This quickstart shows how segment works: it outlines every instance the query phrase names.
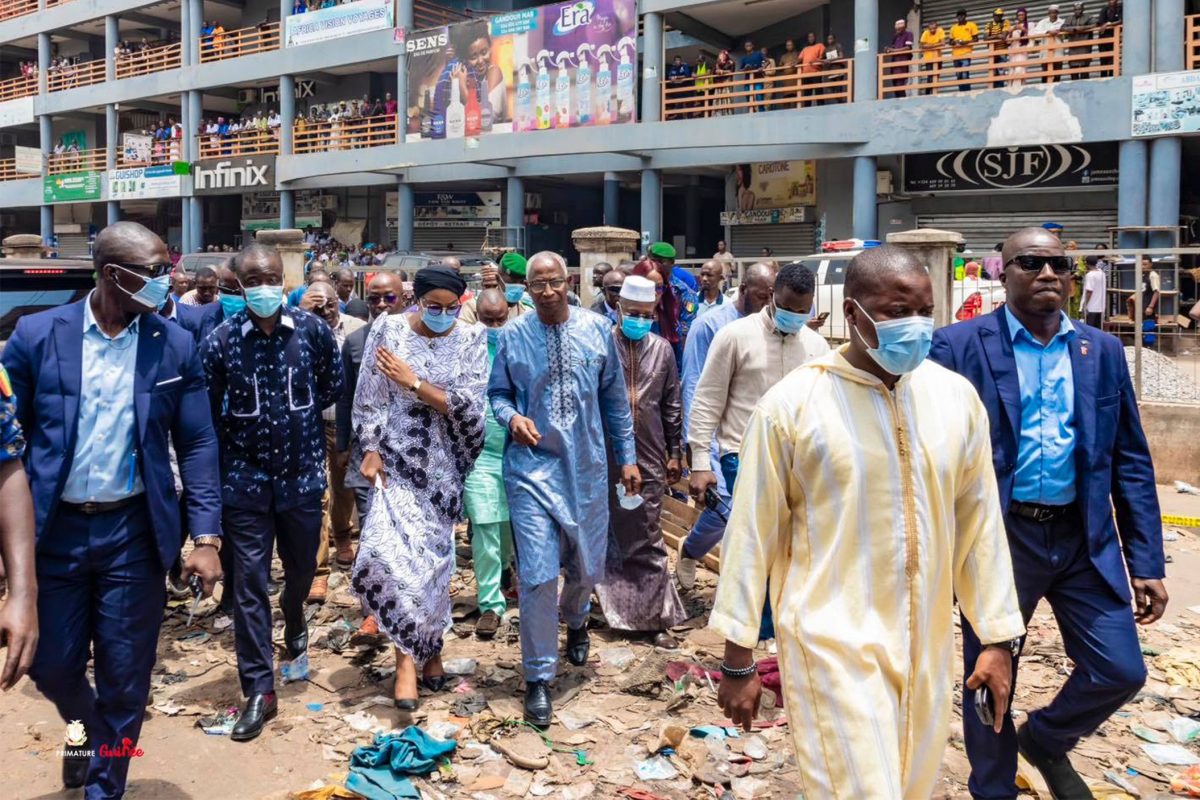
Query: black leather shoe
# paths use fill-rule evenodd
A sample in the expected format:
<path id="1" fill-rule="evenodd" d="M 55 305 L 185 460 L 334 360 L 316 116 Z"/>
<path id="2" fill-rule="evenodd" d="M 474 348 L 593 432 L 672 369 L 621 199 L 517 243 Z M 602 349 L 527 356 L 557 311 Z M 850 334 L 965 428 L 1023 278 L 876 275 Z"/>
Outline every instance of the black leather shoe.
<path id="1" fill-rule="evenodd" d="M 398 699 L 394 698 L 394 702 L 395 708 L 402 711 L 411 712 L 416 711 L 418 707 L 418 700 L 414 699 Z"/>
<path id="2" fill-rule="evenodd" d="M 254 739 L 261 733 L 265 723 L 277 715 L 277 701 L 275 692 L 265 694 L 255 694 L 249 697 L 239 719 L 233 728 L 229 738 L 235 741 L 248 741 Z"/>
<path id="3" fill-rule="evenodd" d="M 68 755 L 74 751 L 91 751 L 91 742 L 86 742 L 78 748 L 68 748 L 63 758 L 62 769 L 62 783 L 65 788 L 78 788 L 85 785 L 90 759 L 90 755 Z"/>
<path id="4" fill-rule="evenodd" d="M 590 642 L 586 624 L 576 630 L 568 627 L 566 642 L 566 656 L 571 665 L 582 666 L 586 664 L 589 656 Z"/>
<path id="5" fill-rule="evenodd" d="M 421 682 L 424 687 L 431 692 L 435 693 L 439 693 L 445 688 L 447 681 L 447 676 L 443 674 L 425 677 L 422 677 Z"/>
<path id="6" fill-rule="evenodd" d="M 1085 782 L 1074 769 L 1067 756 L 1051 756 L 1034 741 L 1026 723 L 1017 730 L 1017 743 L 1020 754 L 1041 773 L 1055 800 L 1088 800 L 1094 796 Z"/>
<path id="7" fill-rule="evenodd" d="M 548 681 L 534 681 L 527 684 L 524 705 L 524 715 L 525 721 L 536 727 L 544 729 L 550 726 L 553 712 Z"/>

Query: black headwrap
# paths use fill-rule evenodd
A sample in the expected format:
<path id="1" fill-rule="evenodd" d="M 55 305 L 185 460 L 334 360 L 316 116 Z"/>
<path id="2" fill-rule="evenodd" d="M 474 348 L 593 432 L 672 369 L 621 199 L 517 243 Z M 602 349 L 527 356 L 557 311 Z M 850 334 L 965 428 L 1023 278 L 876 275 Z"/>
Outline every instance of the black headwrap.
<path id="1" fill-rule="evenodd" d="M 456 296 L 460 296 L 466 291 L 466 282 L 455 270 L 441 266 L 423 268 L 416 272 L 413 282 L 414 296 L 418 298 L 433 290 L 444 289 L 451 292 Z"/>

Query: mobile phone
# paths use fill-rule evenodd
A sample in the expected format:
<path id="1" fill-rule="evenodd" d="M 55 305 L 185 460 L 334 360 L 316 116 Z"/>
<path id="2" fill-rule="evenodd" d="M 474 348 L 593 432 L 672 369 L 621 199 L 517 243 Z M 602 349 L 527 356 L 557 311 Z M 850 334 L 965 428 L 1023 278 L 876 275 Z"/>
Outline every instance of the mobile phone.
<path id="1" fill-rule="evenodd" d="M 728 509 L 716 491 L 710 486 L 705 492 L 704 498 L 706 507 L 710 509 L 720 517 L 724 522 L 728 523 Z"/>
<path id="2" fill-rule="evenodd" d="M 818 314 L 817 317 L 818 321 L 823 322 L 829 317 L 830 313 L 829 311 L 825 311 Z"/>
<path id="3" fill-rule="evenodd" d="M 986 684 L 975 690 L 974 701 L 975 711 L 981 723 L 989 728 L 993 727 L 995 723 L 995 717 L 991 693 L 989 688 Z"/>

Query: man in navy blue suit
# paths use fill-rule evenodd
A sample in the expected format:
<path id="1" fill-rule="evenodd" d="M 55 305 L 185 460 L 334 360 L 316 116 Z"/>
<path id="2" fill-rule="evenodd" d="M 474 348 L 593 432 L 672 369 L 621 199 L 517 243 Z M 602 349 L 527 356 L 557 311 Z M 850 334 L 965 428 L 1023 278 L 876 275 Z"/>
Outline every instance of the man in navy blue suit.
<path id="1" fill-rule="evenodd" d="M 167 296 L 171 266 L 166 246 L 152 232 L 135 223 L 121 222 L 102 230 L 95 242 L 96 287 L 84 300 L 20 319 L 2 357 L 11 378 L 20 422 L 28 441 L 26 461 L 36 512 L 36 569 L 39 588 L 38 615 L 44 626 L 30 676 L 68 723 L 82 723 L 86 741 L 71 741 L 63 765 L 63 783 L 70 788 L 84 785 L 87 800 L 123 796 L 130 759 L 100 754 L 136 745 L 145 709 L 164 602 L 165 572 L 179 551 L 180 510 L 168 458 L 168 435 L 174 441 L 188 501 L 186 510 L 195 546 L 184 567 L 184 578 L 197 573 L 207 594 L 219 577 L 220 503 L 217 447 L 200 359 L 191 335 L 155 314 Z M 85 675 L 90 650 L 94 650 L 95 688 Z"/>
<path id="2" fill-rule="evenodd" d="M 1037 227 L 1012 234 L 1002 248 L 1007 305 L 993 314 L 937 330 L 930 357 L 971 380 L 989 412 L 994 463 L 1007 527 L 1018 597 L 1026 623 L 1043 597 L 1054 611 L 1074 671 L 1050 705 L 1032 712 L 1018 731 L 1008 718 L 999 737 L 973 711 L 974 692 L 963 687 L 965 743 L 972 770 L 969 787 L 974 798 L 1016 798 L 1015 772 L 1018 751 L 1039 770 L 1056 798 L 1091 798 L 1092 794 L 1068 761 L 1068 752 L 1139 691 L 1146 676 L 1135 623 L 1148 624 L 1162 617 L 1167 601 L 1160 512 L 1152 464 L 1122 346 L 1115 337 L 1068 318 L 1063 309 L 1071 293 L 1073 264 L 1056 235 Z M 981 645 L 964 620 L 964 661 L 973 664 Z"/>

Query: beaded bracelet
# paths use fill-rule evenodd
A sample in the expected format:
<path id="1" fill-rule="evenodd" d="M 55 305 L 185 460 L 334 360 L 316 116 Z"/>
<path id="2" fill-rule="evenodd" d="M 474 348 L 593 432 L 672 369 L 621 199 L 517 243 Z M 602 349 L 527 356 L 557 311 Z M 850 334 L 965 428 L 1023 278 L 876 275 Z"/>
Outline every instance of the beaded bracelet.
<path id="1" fill-rule="evenodd" d="M 733 679 L 740 679 L 749 677 L 757 672 L 757 662 L 753 662 L 748 666 L 744 668 L 730 668 L 723 661 L 720 666 L 721 673 L 726 677 Z"/>

